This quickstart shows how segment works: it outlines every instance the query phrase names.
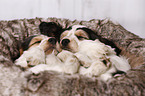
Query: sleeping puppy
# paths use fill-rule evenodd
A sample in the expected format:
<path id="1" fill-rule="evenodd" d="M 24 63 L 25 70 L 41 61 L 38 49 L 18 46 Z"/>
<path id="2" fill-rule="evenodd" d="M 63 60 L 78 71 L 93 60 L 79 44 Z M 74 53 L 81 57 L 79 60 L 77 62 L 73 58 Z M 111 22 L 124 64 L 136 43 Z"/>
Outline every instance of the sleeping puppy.
<path id="1" fill-rule="evenodd" d="M 56 42 L 55 38 L 51 37 L 49 37 L 42 35 L 34 35 L 36 36 L 31 36 L 29 37 L 21 44 L 20 53 L 21 56 L 15 61 L 15 64 L 20 66 L 24 68 L 32 67 L 36 65 L 44 63 L 44 64 L 46 63 L 45 60 L 45 56 L 52 53 L 54 51 L 58 52 L 57 51 L 55 48 L 56 46 Z"/>
<path id="2" fill-rule="evenodd" d="M 106 81 L 118 72 L 121 73 L 125 72 L 130 69 L 130 67 L 128 63 L 127 59 L 123 58 L 125 57 L 120 57 L 116 55 L 116 53 L 113 48 L 112 49 L 109 45 L 103 44 L 105 43 L 100 42 L 100 37 L 95 36 L 95 34 L 88 33 L 90 32 L 90 29 L 86 28 L 85 26 L 79 25 L 73 25 L 71 29 L 64 31 L 61 35 L 60 39 L 61 39 L 60 43 L 62 48 L 70 51 L 74 53 L 74 55 L 78 58 L 82 65 L 79 70 L 79 73 L 84 75 L 91 76 L 97 76 L 101 77 L 102 80 Z M 94 40 L 96 41 L 90 40 L 89 41 L 90 37 L 93 37 L 90 39 L 94 39 L 97 37 L 98 39 Z M 89 31 L 89 32 L 87 31 L 88 29 Z"/>
<path id="3" fill-rule="evenodd" d="M 61 34 L 63 30 L 61 26 L 60 25 L 55 23 L 56 22 L 41 22 L 39 26 L 40 32 L 41 34 L 51 37 L 55 37 L 58 42 L 60 39 L 60 34 Z"/>
<path id="4" fill-rule="evenodd" d="M 60 50 L 57 43 L 55 38 L 53 37 L 48 37 L 44 35 L 37 35 L 29 37 L 22 43 L 22 48 L 21 46 L 20 50 L 22 54 L 15 62 L 15 64 L 22 67 L 23 68 L 27 69 L 32 72 L 36 74 L 42 71 L 48 70 L 55 71 L 63 73 L 73 74 L 77 72 L 80 64 L 76 57 L 71 52 L 63 50 L 59 53 L 58 50 Z"/>

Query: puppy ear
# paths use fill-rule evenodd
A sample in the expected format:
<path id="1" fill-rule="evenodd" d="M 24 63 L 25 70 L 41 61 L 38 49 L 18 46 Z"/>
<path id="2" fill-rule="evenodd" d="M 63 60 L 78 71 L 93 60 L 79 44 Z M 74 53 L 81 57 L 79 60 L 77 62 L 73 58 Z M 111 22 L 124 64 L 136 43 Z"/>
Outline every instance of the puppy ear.
<path id="1" fill-rule="evenodd" d="M 47 26 L 47 22 L 41 22 L 39 26 L 40 32 L 43 32 L 44 30 L 44 28 L 42 27 Z"/>
<path id="2" fill-rule="evenodd" d="M 45 22 L 42 22 L 39 26 L 40 32 L 41 34 L 46 35 L 50 37 L 55 37 L 59 42 L 60 35 L 63 31 L 63 28 L 58 24 L 54 22 L 47 22 L 49 23 Z"/>
<path id="3" fill-rule="evenodd" d="M 111 41 L 104 38 L 99 38 L 100 42 L 101 42 L 112 47 L 113 48 L 115 48 L 115 51 L 118 56 L 121 52 L 121 49 L 120 49 L 115 45 L 116 44 Z"/>
<path id="4" fill-rule="evenodd" d="M 77 30 L 81 29 L 82 30 L 86 32 L 87 32 L 88 36 L 89 34 L 89 39 L 93 40 L 98 39 L 101 37 L 95 33 L 95 32 L 88 28 L 84 27 L 82 28 L 77 28 Z"/>
<path id="5" fill-rule="evenodd" d="M 28 50 L 29 46 L 30 43 L 33 38 L 37 36 L 38 35 L 33 35 L 35 36 L 31 36 L 25 39 L 21 44 L 19 51 L 20 51 L 20 55 L 24 54 L 23 53 L 23 51 Z"/>

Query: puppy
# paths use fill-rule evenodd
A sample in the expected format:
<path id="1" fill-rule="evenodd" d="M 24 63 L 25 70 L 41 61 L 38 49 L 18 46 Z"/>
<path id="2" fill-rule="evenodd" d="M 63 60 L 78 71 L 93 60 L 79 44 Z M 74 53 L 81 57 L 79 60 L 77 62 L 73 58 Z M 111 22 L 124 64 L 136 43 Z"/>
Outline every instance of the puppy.
<path id="1" fill-rule="evenodd" d="M 97 76 L 101 77 L 102 80 L 106 81 L 110 78 L 112 78 L 112 74 L 114 74 L 117 72 L 121 72 L 121 73 L 125 72 L 130 69 L 130 67 L 128 63 L 127 59 L 123 58 L 125 57 L 120 57 L 116 55 L 116 53 L 113 48 L 112 48 L 108 45 L 105 44 L 99 41 L 101 40 L 100 37 L 94 35 L 96 34 L 92 33 L 88 33 L 91 32 L 93 32 L 92 31 L 84 26 L 78 25 L 73 25 L 70 30 L 67 30 L 62 33 L 60 37 L 61 41 L 60 42 L 62 48 L 70 51 L 74 53 L 74 54 L 80 61 L 82 65 L 79 70 L 79 73 L 84 75 L 91 76 Z M 93 40 L 89 40 L 90 38 L 92 39 L 99 38 L 94 41 Z M 88 32 L 87 30 L 89 30 L 90 31 Z"/>
<path id="2" fill-rule="evenodd" d="M 62 27 L 58 24 L 57 24 L 54 22 L 41 22 L 39 26 L 40 32 L 41 34 L 46 35 L 50 37 L 55 37 L 58 42 L 60 39 L 60 35 L 62 32 L 63 31 L 64 31 Z"/>
<path id="3" fill-rule="evenodd" d="M 56 46 L 56 42 L 55 38 L 51 37 L 49 37 L 42 35 L 34 35 L 36 36 L 31 36 L 26 39 L 22 44 L 20 50 L 20 55 L 21 55 L 15 62 L 15 64 L 20 66 L 24 68 L 32 67 L 37 65 L 40 64 L 46 63 L 45 58 L 46 55 L 50 54 L 54 51 L 56 51 L 57 52 L 55 48 Z"/>
<path id="4" fill-rule="evenodd" d="M 37 36 L 32 36 L 26 39 L 22 44 L 22 46 L 20 50 L 22 54 L 15 62 L 15 64 L 22 67 L 23 68 L 27 69 L 32 72 L 36 74 L 40 73 L 41 71 L 52 70 L 50 71 L 55 71 L 63 73 L 73 74 L 77 72 L 80 64 L 76 57 L 71 52 L 63 50 L 60 52 L 58 52 L 59 48 L 55 38 L 53 37 L 48 37 L 44 35 L 35 35 Z"/>

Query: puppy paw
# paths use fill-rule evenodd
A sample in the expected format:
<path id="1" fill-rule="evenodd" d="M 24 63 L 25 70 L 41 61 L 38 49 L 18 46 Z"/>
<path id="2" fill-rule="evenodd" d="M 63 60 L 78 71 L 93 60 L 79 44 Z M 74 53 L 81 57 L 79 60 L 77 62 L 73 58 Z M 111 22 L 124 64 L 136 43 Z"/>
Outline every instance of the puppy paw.
<path id="1" fill-rule="evenodd" d="M 111 74 L 107 74 L 105 73 L 101 75 L 100 78 L 102 81 L 106 82 L 113 77 L 112 76 Z"/>
<path id="2" fill-rule="evenodd" d="M 38 65 L 37 65 L 29 69 L 29 71 L 30 71 L 35 74 L 39 74 L 41 72 L 46 70 L 47 66 L 46 64 L 40 64 Z"/>
<path id="3" fill-rule="evenodd" d="M 27 68 L 28 66 L 26 58 L 21 57 L 19 58 L 15 61 L 15 63 L 16 65 L 22 67 L 23 68 Z"/>
<path id="4" fill-rule="evenodd" d="M 68 57 L 73 56 L 73 53 L 69 51 L 65 50 L 62 50 L 57 56 L 60 60 L 61 58 L 61 61 L 65 62 Z"/>
<path id="5" fill-rule="evenodd" d="M 86 68 L 90 67 L 92 61 L 91 61 L 89 57 L 83 54 L 79 53 L 77 53 L 73 54 L 77 57 L 80 62 L 80 66 L 81 65 Z"/>

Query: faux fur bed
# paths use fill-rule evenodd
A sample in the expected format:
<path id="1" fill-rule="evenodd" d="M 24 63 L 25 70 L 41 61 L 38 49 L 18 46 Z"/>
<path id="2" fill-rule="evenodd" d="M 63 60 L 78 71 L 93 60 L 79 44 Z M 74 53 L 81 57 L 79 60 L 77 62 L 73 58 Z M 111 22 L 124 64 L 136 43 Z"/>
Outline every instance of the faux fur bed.
<path id="1" fill-rule="evenodd" d="M 80 21 L 71 21 L 67 19 L 50 18 L 46 19 L 40 18 L 33 19 L 26 19 L 7 21 L 0 21 L 0 96 L 145 96 L 145 39 L 139 37 L 131 33 L 126 30 L 120 25 L 112 22 L 108 20 L 102 20 Z M 43 21 L 47 22 L 52 21 L 58 23 L 65 28 L 71 25 L 78 24 L 84 25 L 91 29 L 103 37 L 113 41 L 122 51 L 121 54 L 125 56 L 129 59 L 130 64 L 133 68 L 127 72 L 128 73 L 120 77 L 111 79 L 106 83 L 101 81 L 96 78 L 89 78 L 77 74 L 73 75 L 60 74 L 60 73 L 48 71 L 40 73 L 39 75 L 35 75 L 23 70 L 19 67 L 15 66 L 13 62 L 15 59 L 19 57 L 19 50 L 18 52 L 19 44 L 27 37 L 36 34 L 40 34 L 38 26 Z"/>

